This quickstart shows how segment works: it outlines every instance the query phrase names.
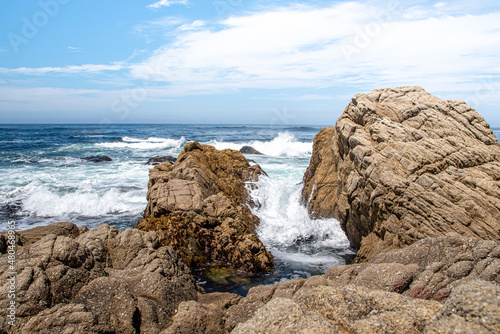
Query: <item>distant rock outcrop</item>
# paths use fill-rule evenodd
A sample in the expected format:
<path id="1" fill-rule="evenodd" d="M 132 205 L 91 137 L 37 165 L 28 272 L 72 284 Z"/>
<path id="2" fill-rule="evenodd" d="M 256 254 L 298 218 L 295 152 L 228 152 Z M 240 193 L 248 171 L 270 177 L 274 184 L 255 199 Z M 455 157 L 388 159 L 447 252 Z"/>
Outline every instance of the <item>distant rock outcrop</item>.
<path id="1" fill-rule="evenodd" d="M 262 155 L 263 155 L 262 153 L 253 148 L 249 146 L 243 146 L 239 151 L 244 154 Z"/>
<path id="2" fill-rule="evenodd" d="M 353 247 L 359 250 L 355 262 L 362 262 L 373 258 L 382 251 L 403 247 L 423 238 L 443 235 L 448 232 L 456 232 L 465 236 L 500 241 L 500 145 L 482 116 L 462 101 L 441 100 L 418 87 L 401 87 L 394 89 L 378 89 L 368 94 L 359 94 L 354 97 L 334 127 L 323 129 L 315 138 L 311 163 L 304 176 L 303 200 L 313 217 L 334 217 L 339 220 Z"/>
<path id="3" fill-rule="evenodd" d="M 174 166 L 167 162 L 161 164 L 150 170 L 150 178 L 147 197 L 148 202 L 143 219 L 138 222 L 136 229 L 156 231 L 164 244 L 172 246 L 186 263 L 193 268 L 219 267 L 230 267 L 248 272 L 272 271 L 273 263 L 272 257 L 255 233 L 255 229 L 259 222 L 258 218 L 251 213 L 249 205 L 253 205 L 247 193 L 246 182 L 257 182 L 259 175 L 265 174 L 258 165 L 251 166 L 240 152 L 228 149 L 220 151 L 211 146 L 201 145 L 196 141 L 185 144 L 184 151 L 179 156 Z"/>
<path id="4" fill-rule="evenodd" d="M 103 162 L 108 162 L 113 160 L 110 157 L 106 156 L 99 155 L 97 156 L 93 156 L 82 158 L 82 159 L 87 161 L 90 162 L 96 163 Z"/>
<path id="5" fill-rule="evenodd" d="M 0 332 L 21 333 L 158 333 L 169 326 L 180 302 L 197 299 L 198 289 L 188 267 L 178 257 L 172 248 L 160 245 L 158 237 L 154 232 L 145 232 L 134 229 L 128 229 L 122 232 L 105 224 L 89 231 L 81 229 L 70 223 L 59 223 L 22 232 L 18 242 L 15 267 L 16 271 L 16 319 L 14 327 L 8 324 L 6 314 L 10 301 L 7 293 L 10 282 L 6 279 L 12 276 L 9 261 L 9 253 L 0 255 L 0 280 L 2 284 L 0 298 Z"/>
<path id="6" fill-rule="evenodd" d="M 172 165 L 175 163 L 176 159 L 175 157 L 169 156 L 157 156 L 149 159 L 146 164 L 149 165 L 156 165 L 160 164 L 164 162 L 168 162 L 172 164 Z"/>

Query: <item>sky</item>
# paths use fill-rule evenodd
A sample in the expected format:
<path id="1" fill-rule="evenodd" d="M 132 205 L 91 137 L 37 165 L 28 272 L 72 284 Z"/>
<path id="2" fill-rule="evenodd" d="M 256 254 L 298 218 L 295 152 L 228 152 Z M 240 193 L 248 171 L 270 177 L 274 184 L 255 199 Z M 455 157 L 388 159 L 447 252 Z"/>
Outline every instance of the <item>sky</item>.
<path id="1" fill-rule="evenodd" d="M 0 0 L 0 123 L 112 123 L 283 124 L 334 125 L 353 96 L 380 88 L 418 85 L 442 99 L 464 100 L 473 107 L 494 127 L 500 127 L 500 6 L 497 1 L 369 1 L 203 0 L 49 0 L 27 1 Z"/>

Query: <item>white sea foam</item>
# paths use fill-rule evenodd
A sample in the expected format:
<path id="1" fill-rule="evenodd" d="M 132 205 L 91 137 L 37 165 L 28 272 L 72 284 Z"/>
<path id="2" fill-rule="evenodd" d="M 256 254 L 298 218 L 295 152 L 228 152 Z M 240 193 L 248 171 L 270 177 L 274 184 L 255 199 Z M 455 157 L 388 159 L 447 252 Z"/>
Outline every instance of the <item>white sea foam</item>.
<path id="1" fill-rule="evenodd" d="M 130 137 L 122 137 L 122 142 L 102 143 L 95 144 L 98 146 L 106 148 L 117 149 L 123 148 L 143 150 L 164 149 L 179 148 L 183 146 L 186 141 L 184 137 L 179 138 L 181 139 L 163 138 L 151 137 L 147 139 L 143 139 Z"/>
<path id="2" fill-rule="evenodd" d="M 343 263 L 342 258 L 333 255 L 324 249 L 336 250 L 348 248 L 349 242 L 341 228 L 339 222 L 334 219 L 324 219 L 314 220 L 310 219 L 306 208 L 300 203 L 301 185 L 290 181 L 288 177 L 261 177 L 257 184 L 258 188 L 250 191 L 251 197 L 262 205 L 252 210 L 261 220 L 257 231 L 260 238 L 278 259 L 288 262 L 292 261 L 315 266 L 325 270 L 332 265 Z"/>
<path id="3" fill-rule="evenodd" d="M 137 201 L 136 195 L 132 192 L 124 193 L 119 193 L 115 188 L 102 193 L 94 191 L 84 191 L 78 190 L 74 192 L 63 194 L 47 190 L 41 190 L 32 194 L 22 202 L 22 208 L 39 217 L 67 217 L 73 215 L 77 215 L 83 217 L 98 217 L 110 214 L 120 214 L 128 212 L 132 210 L 140 210 L 145 206 L 141 201 Z"/>
<path id="4" fill-rule="evenodd" d="M 20 207 L 20 211 L 16 213 L 17 221 L 27 227 L 34 222 L 44 222 L 65 221 L 80 222 L 84 225 L 95 225 L 93 219 L 98 223 L 104 220 L 115 221 L 119 224 L 122 217 L 125 221 L 131 217 L 139 216 L 144 209 L 146 201 L 147 184 L 143 181 L 146 180 L 149 166 L 127 162 L 119 162 L 107 165 L 89 164 L 81 164 L 68 168 L 40 168 L 35 165 L 23 166 L 22 173 L 13 169 L 0 177 L 0 181 L 3 185 L 0 189 L 0 205 L 14 205 Z"/>
<path id="5" fill-rule="evenodd" d="M 312 149 L 312 142 L 301 142 L 296 139 L 294 135 L 288 132 L 283 132 L 270 141 L 253 141 L 245 143 L 236 143 L 212 140 L 206 144 L 212 145 L 219 150 L 228 148 L 238 150 L 245 146 L 250 146 L 262 153 L 269 156 L 273 156 L 277 157 L 282 156 L 298 157 L 311 155 Z"/>

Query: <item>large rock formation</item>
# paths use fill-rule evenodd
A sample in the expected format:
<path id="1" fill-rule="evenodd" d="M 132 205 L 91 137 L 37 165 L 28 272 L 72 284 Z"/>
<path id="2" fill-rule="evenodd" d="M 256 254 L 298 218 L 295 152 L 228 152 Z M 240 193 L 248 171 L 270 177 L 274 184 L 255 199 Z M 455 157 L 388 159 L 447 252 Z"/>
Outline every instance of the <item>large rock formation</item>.
<path id="1" fill-rule="evenodd" d="M 142 230 L 155 230 L 164 244 L 172 246 L 189 266 L 199 268 L 226 266 L 249 272 L 271 271 L 273 266 L 272 256 L 258 238 L 254 231 L 260 220 L 250 212 L 249 205 L 255 205 L 250 201 L 246 188 L 246 182 L 254 182 L 258 180 L 259 175 L 265 174 L 258 165 L 251 166 L 240 152 L 228 149 L 220 151 L 211 146 L 201 145 L 197 141 L 185 144 L 184 151 L 178 157 L 174 166 L 166 162 L 150 170 L 150 178 L 147 197 L 148 203 L 143 219 L 135 226 Z"/>
<path id="2" fill-rule="evenodd" d="M 207 333 L 284 333 L 360 333 L 495 333 L 500 331 L 500 290 L 499 284 L 500 262 L 500 244 L 493 241 L 463 238 L 456 234 L 450 234 L 437 238 L 427 238 L 408 247 L 379 254 L 372 263 L 338 266 L 330 268 L 326 274 L 304 280 L 300 278 L 268 286 L 253 287 L 245 298 L 229 294 L 200 295 L 197 301 L 190 301 L 181 303 L 172 325 L 161 334 L 182 333 L 198 334 Z"/>
<path id="3" fill-rule="evenodd" d="M 354 97 L 334 127 L 325 128 L 315 138 L 311 163 L 304 176 L 303 200 L 313 217 L 334 217 L 339 220 L 353 247 L 359 250 L 355 262 L 368 261 L 382 251 L 406 246 L 426 237 L 440 236 L 448 232 L 457 232 L 461 235 L 499 241 L 500 237 L 500 145 L 484 119 L 474 110 L 461 101 L 443 101 L 429 94 L 419 87 L 401 87 L 394 89 L 378 89 L 368 94 L 359 94 Z"/>
<path id="4" fill-rule="evenodd" d="M 198 289 L 189 269 L 178 257 L 175 251 L 167 246 L 161 246 L 156 233 L 129 229 L 119 233 L 117 229 L 104 224 L 90 231 L 81 230 L 71 223 L 59 223 L 22 232 L 17 245 L 15 265 L 15 284 L 16 318 L 14 327 L 8 324 L 7 308 L 10 304 L 10 280 L 13 271 L 9 263 L 9 254 L 4 252 L 0 257 L 0 333 L 158 333 L 169 326 L 180 302 L 197 299 Z"/>

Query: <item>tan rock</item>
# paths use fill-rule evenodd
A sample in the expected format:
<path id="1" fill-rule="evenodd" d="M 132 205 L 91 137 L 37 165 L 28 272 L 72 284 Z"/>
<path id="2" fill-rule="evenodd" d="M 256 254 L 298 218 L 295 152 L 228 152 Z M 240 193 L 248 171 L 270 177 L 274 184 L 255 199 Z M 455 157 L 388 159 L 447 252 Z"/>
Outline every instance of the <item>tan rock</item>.
<path id="1" fill-rule="evenodd" d="M 435 334 L 448 333 L 472 333 L 476 334 L 489 333 L 500 333 L 500 287 L 491 283 L 477 280 L 468 284 L 463 284 L 457 287 L 446 301 L 438 313 L 435 320 L 425 329 L 424 333 L 431 333 Z"/>
<path id="2" fill-rule="evenodd" d="M 326 274 L 305 279 L 298 279 L 277 283 L 271 286 L 253 287 L 245 298 L 238 298 L 231 294 L 207 294 L 198 296 L 198 303 L 191 302 L 183 303 L 174 319 L 174 324 L 164 333 L 200 333 L 204 330 L 219 333 L 400 333 L 496 333 L 499 321 L 500 293 L 497 275 L 487 282 L 480 279 L 480 275 L 500 257 L 500 250 L 496 242 L 462 237 L 451 233 L 441 237 L 421 240 L 408 247 L 381 253 L 370 263 L 336 266 L 329 269 Z M 421 282 L 428 282 L 425 289 L 421 289 Z"/>
<path id="3" fill-rule="evenodd" d="M 258 165 L 251 166 L 240 152 L 230 149 L 219 151 L 210 146 L 192 142 L 185 145 L 184 151 L 178 157 L 174 166 L 164 163 L 150 170 L 150 179 L 148 187 L 148 204 L 144 214 L 145 218 L 138 222 L 136 228 L 146 231 L 156 231 L 162 244 L 172 246 L 190 267 L 199 268 L 226 266 L 249 272 L 271 271 L 273 266 L 272 256 L 265 248 L 255 233 L 255 229 L 259 222 L 258 218 L 251 213 L 249 206 L 253 205 L 246 190 L 246 182 L 254 182 L 258 180 L 259 175 L 265 174 Z"/>
<path id="4" fill-rule="evenodd" d="M 117 229 L 105 224 L 82 234 L 69 234 L 58 225 L 36 230 L 41 231 L 43 238 L 30 231 L 24 233 L 33 236 L 33 242 L 18 247 L 16 261 L 16 325 L 13 329 L 7 323 L 6 311 L 10 301 L 8 294 L 10 287 L 7 279 L 11 276 L 7 254 L 1 254 L 0 260 L 0 332 L 19 333 L 97 333 L 109 332 L 134 333 L 138 332 L 157 333 L 168 327 L 179 302 L 197 299 L 198 289 L 189 269 L 179 258 L 172 248 L 160 245 L 158 237 L 154 232 L 147 232 L 131 229 L 119 233 Z M 74 224 L 68 228 L 72 231 L 80 231 Z M 54 231 L 60 235 L 47 234 L 46 231 Z"/>
<path id="5" fill-rule="evenodd" d="M 429 94 L 419 87 L 401 87 L 393 89 L 378 89 L 368 94 L 359 94 L 354 97 L 334 127 L 324 129 L 316 136 L 310 165 L 304 176 L 303 200 L 313 217 L 334 217 L 339 220 L 353 247 L 359 250 L 355 262 L 370 260 L 382 251 L 403 247 L 423 238 L 443 235 L 448 232 L 455 232 L 465 236 L 500 241 L 500 145 L 484 119 L 474 110 L 461 101 L 443 101 Z"/>

